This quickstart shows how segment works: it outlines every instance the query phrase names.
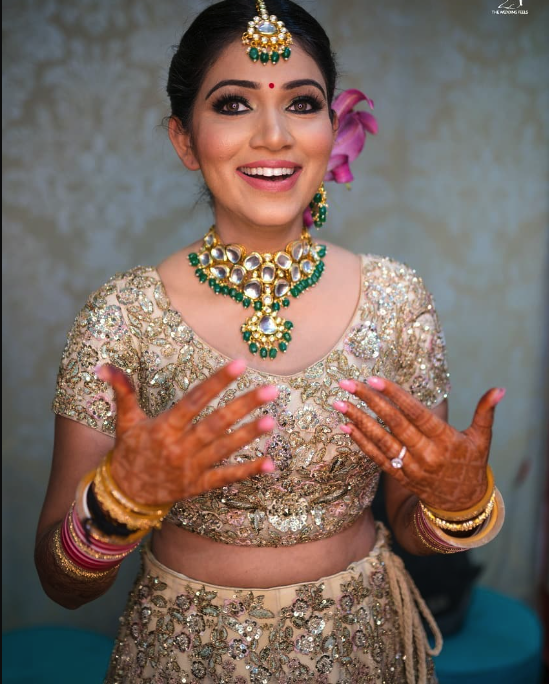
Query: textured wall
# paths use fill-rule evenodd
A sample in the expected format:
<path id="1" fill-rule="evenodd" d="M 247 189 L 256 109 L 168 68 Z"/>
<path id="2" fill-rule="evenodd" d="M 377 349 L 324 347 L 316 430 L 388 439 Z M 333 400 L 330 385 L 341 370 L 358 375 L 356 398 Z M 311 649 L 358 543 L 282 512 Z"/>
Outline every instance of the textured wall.
<path id="1" fill-rule="evenodd" d="M 491 385 L 507 386 L 508 395 L 498 411 L 492 463 L 507 504 L 507 523 L 498 540 L 478 554 L 485 566 L 484 582 L 520 597 L 532 599 L 546 410 L 544 351 L 547 341 L 547 271 L 549 92 L 541 74 L 548 57 L 549 6 L 525 0 L 528 16 L 495 16 L 498 0 L 367 3 L 349 0 L 344 6 L 335 2 L 304 3 L 330 30 L 342 71 L 341 88 L 358 87 L 374 100 L 381 133 L 367 140 L 365 153 L 356 163 L 353 191 L 332 185 L 326 237 L 353 250 L 391 255 L 415 267 L 435 294 L 446 333 L 453 384 L 450 420 L 461 429 L 468 424 L 478 396 Z M 5 400 L 3 564 L 4 628 L 44 622 L 88 625 L 112 633 L 137 559 L 133 559 L 118 581 L 120 590 L 72 614 L 54 605 L 42 593 L 32 563 L 34 529 L 47 482 L 52 442 L 52 416 L 49 411 L 55 376 L 67 329 L 89 293 L 114 273 L 137 264 L 155 264 L 172 251 L 203 234 L 211 219 L 206 207 L 195 208 L 197 183 L 179 164 L 159 123 L 167 111 L 164 86 L 171 49 L 191 17 L 207 3 L 165 0 L 5 0 L 4 8 L 4 315 L 5 329 L 4 396 Z"/>

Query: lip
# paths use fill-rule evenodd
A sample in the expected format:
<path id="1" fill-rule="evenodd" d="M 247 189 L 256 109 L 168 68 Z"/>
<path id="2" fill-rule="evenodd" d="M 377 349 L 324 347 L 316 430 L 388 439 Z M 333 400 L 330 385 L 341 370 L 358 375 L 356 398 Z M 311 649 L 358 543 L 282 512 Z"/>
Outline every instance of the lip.
<path id="1" fill-rule="evenodd" d="M 301 168 L 300 165 L 294 162 L 285 160 L 274 160 L 261 160 L 248 163 L 244 163 L 239 166 L 239 168 L 257 168 L 261 167 L 270 168 Z"/>
<path id="2" fill-rule="evenodd" d="M 239 176 L 253 188 L 273 193 L 285 192 L 293 188 L 297 182 L 302 170 L 300 166 L 290 177 L 283 180 L 276 181 L 256 176 L 248 176 L 237 169 L 236 173 Z M 263 164 L 258 165 L 263 167 Z"/>
<path id="3" fill-rule="evenodd" d="M 242 167 L 251 168 L 257 167 L 280 168 L 296 168 L 295 172 L 289 177 L 283 180 L 277 181 L 257 176 L 249 176 L 237 169 L 236 174 L 252 187 L 252 188 L 272 193 L 278 193 L 288 191 L 294 187 L 301 173 L 302 168 L 294 163 L 282 161 L 270 162 L 264 162 L 255 162 L 251 164 L 243 164 Z"/>

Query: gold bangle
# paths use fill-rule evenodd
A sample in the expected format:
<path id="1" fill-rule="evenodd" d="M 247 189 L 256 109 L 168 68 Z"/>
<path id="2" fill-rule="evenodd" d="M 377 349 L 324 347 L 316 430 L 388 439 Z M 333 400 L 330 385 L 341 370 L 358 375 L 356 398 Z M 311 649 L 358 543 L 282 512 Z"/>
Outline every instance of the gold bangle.
<path id="1" fill-rule="evenodd" d="M 86 489 L 94 480 L 97 471 L 95 470 L 83 476 L 77 487 L 75 507 L 76 507 L 76 513 L 79 517 L 87 533 L 91 534 L 94 539 L 105 543 L 125 546 L 141 539 L 147 534 L 148 529 L 137 531 L 129 535 L 121 536 L 108 534 L 99 529 L 92 518 L 85 518 L 83 514 L 80 510 L 81 506 L 79 505 L 83 500 Z"/>
<path id="2" fill-rule="evenodd" d="M 125 524 L 129 529 L 136 530 L 147 530 L 152 527 L 160 527 L 161 516 L 140 515 L 128 509 L 118 502 L 111 492 L 103 478 L 103 472 L 101 468 L 98 468 L 93 481 L 94 493 L 99 503 L 105 512 L 110 516 L 113 521 Z"/>
<path id="3" fill-rule="evenodd" d="M 469 531 L 481 525 L 491 513 L 495 502 L 495 489 L 486 507 L 483 512 L 473 519 L 458 523 L 454 523 L 438 517 L 424 504 L 420 501 L 420 505 L 423 511 L 429 520 L 438 527 L 442 529 L 456 532 Z"/>
<path id="4" fill-rule="evenodd" d="M 462 550 L 466 550 L 479 547 L 484 545 L 493 539 L 499 532 L 503 524 L 505 516 L 505 509 L 503 500 L 500 494 L 496 487 L 496 494 L 495 503 L 491 514 L 482 527 L 469 537 L 463 537 L 457 538 L 446 533 L 442 530 L 436 527 L 427 519 L 426 523 L 441 539 L 442 543 L 461 546 Z"/>
<path id="5" fill-rule="evenodd" d="M 100 466 L 103 479 L 112 496 L 125 508 L 139 515 L 151 517 L 164 517 L 170 511 L 171 505 L 159 506 L 155 506 L 139 503 L 123 494 L 116 483 L 112 475 L 111 466 L 113 451 L 108 452 L 108 453 Z"/>
<path id="6" fill-rule="evenodd" d="M 110 577 L 116 574 L 119 566 L 115 566 L 106 570 L 95 571 L 82 568 L 69 559 L 62 546 L 60 531 L 60 526 L 57 526 L 52 536 L 50 543 L 53 557 L 56 564 L 63 572 L 72 578 L 80 581 L 93 582 Z"/>
<path id="7" fill-rule="evenodd" d="M 464 522 L 473 519 L 484 511 L 493 495 L 495 486 L 493 471 L 488 464 L 486 468 L 487 480 L 487 487 L 486 492 L 482 499 L 475 505 L 463 510 L 457 511 L 449 511 L 429 506 L 429 510 L 437 517 L 450 522 Z"/>

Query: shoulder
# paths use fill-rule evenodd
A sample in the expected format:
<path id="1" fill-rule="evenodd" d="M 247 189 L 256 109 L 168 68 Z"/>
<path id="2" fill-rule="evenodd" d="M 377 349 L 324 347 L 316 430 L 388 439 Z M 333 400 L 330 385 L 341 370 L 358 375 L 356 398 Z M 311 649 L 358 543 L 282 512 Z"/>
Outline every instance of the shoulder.
<path id="1" fill-rule="evenodd" d="M 162 285 L 156 268 L 149 266 L 137 266 L 125 272 L 117 272 L 105 283 L 91 293 L 87 300 L 84 311 L 94 311 L 111 307 L 125 309 L 139 303 L 139 299 L 143 299 L 145 294 L 158 297 Z"/>
<path id="2" fill-rule="evenodd" d="M 376 273 L 381 276 L 396 277 L 403 279 L 408 279 L 419 278 L 416 270 L 406 263 L 397 260 L 391 257 L 374 254 L 366 253 L 360 255 L 363 261 L 364 269 L 364 273 Z"/>
<path id="3" fill-rule="evenodd" d="M 125 272 L 116 273 L 105 283 L 90 294 L 85 304 L 79 312 L 69 336 L 71 338 L 75 337 L 94 338 L 99 342 L 119 340 L 134 336 L 137 332 L 138 323 L 144 313 L 161 305 L 166 296 L 155 267 L 138 266 Z"/>

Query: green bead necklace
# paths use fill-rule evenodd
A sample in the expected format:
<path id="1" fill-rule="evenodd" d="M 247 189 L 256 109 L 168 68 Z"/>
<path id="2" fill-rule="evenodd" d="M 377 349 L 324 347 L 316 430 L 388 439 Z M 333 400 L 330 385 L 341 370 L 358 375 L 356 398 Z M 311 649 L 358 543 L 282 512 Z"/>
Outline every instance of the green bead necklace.
<path id="1" fill-rule="evenodd" d="M 238 244 L 222 245 L 213 225 L 205 236 L 201 251 L 188 254 L 190 264 L 200 282 L 207 283 L 215 293 L 229 296 L 246 309 L 253 307 L 254 313 L 245 320 L 241 327 L 242 337 L 251 353 L 265 359 L 275 359 L 278 351 L 285 353 L 292 338 L 293 322 L 278 315 L 281 309 L 289 307 L 291 301 L 288 294 L 295 298 L 317 283 L 323 272 L 327 246 L 313 242 L 306 228 L 302 230 L 301 239 L 289 242 L 285 250 L 272 253 L 247 252 L 245 248 Z"/>

